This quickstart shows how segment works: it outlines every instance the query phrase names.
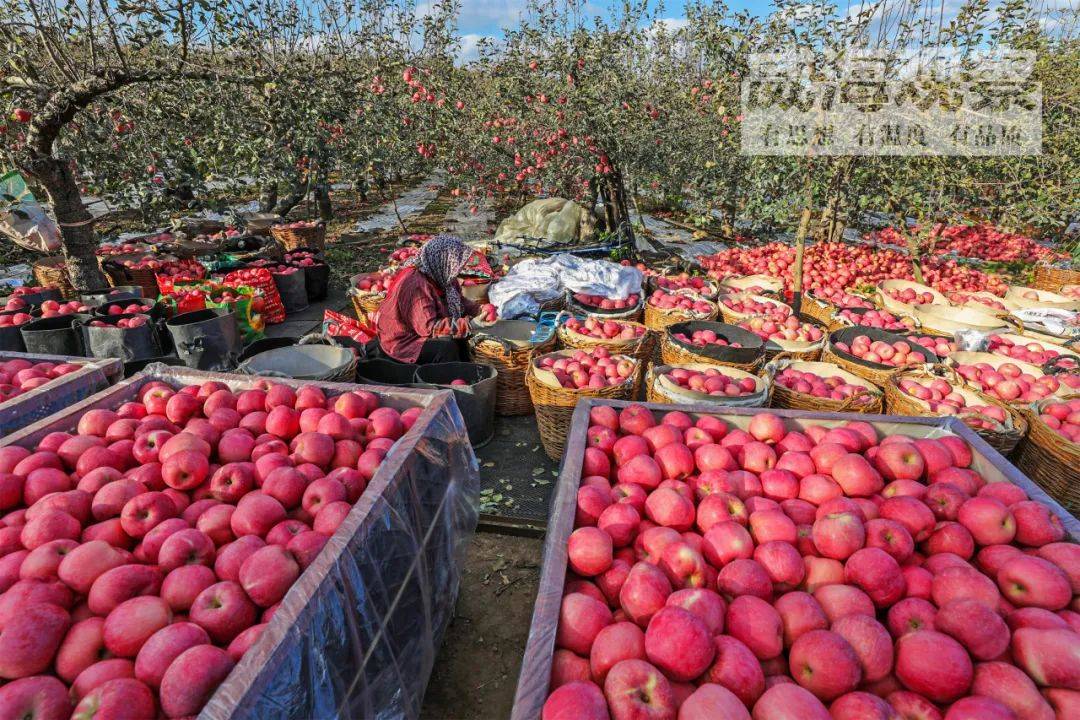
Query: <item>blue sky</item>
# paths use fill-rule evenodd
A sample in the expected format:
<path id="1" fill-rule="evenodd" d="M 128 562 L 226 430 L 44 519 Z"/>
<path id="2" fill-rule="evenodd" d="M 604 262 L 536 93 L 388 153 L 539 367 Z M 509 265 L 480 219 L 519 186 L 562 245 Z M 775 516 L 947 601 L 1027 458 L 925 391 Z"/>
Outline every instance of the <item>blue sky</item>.
<path id="1" fill-rule="evenodd" d="M 483 37 L 499 37 L 501 28 L 516 25 L 522 11 L 527 4 L 522 0 L 461 0 L 461 12 L 459 18 L 458 31 L 462 38 L 462 55 L 466 58 L 472 55 L 476 44 Z M 772 10 L 771 0 L 730 0 L 729 7 L 735 10 L 749 9 L 757 14 L 766 15 Z M 663 3 L 662 17 L 672 19 L 679 19 L 685 16 L 682 0 Z M 592 0 L 591 4 L 596 8 L 594 14 L 604 15 L 607 11 L 608 0 Z"/>

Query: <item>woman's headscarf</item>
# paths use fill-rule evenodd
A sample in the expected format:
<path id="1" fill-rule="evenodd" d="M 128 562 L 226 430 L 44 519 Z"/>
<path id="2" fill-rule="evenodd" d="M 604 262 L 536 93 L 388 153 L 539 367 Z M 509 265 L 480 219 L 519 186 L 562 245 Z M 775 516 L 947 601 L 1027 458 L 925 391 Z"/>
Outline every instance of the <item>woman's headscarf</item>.
<path id="1" fill-rule="evenodd" d="M 450 317 L 456 320 L 464 315 L 462 298 L 454 280 L 466 266 L 474 250 L 456 237 L 449 235 L 437 235 L 421 247 L 420 253 L 405 265 L 414 266 L 430 278 L 444 291 Z"/>

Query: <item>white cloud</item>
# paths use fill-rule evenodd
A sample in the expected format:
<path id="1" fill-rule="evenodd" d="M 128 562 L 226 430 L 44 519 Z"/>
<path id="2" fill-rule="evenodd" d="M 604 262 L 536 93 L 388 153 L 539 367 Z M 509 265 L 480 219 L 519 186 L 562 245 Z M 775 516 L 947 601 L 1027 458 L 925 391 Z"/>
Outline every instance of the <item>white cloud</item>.
<path id="1" fill-rule="evenodd" d="M 491 30 L 516 25 L 527 6 L 523 0 L 462 0 L 461 7 L 458 17 L 458 25 L 460 29 L 469 33 L 478 30 Z M 432 0 L 417 3 L 416 12 L 421 17 L 431 13 L 436 3 Z"/>
<path id="2" fill-rule="evenodd" d="M 488 36 L 474 33 L 460 35 L 457 59 L 459 63 L 466 63 L 474 61 L 479 58 L 479 46 L 482 41 L 488 38 Z"/>

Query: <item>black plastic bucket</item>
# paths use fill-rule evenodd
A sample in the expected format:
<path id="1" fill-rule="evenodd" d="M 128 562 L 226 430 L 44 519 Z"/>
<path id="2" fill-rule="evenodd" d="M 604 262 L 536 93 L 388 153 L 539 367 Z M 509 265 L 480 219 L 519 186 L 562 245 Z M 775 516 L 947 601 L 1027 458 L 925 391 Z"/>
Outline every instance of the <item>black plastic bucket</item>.
<path id="1" fill-rule="evenodd" d="M 58 288 L 47 288 L 39 292 L 23 295 L 22 294 L 21 299 L 31 306 L 39 306 L 44 302 L 48 300 L 54 300 L 61 303 L 64 299 L 62 293 Z"/>
<path id="2" fill-rule="evenodd" d="M 22 326 L 8 325 L 4 326 L 0 326 L 0 351 L 17 352 L 25 352 L 26 350 L 21 331 Z M 25 311 L 0 311 L 0 316 L 12 316 L 18 313 L 25 313 Z"/>
<path id="3" fill-rule="evenodd" d="M 410 363 L 402 363 L 387 359 L 377 358 L 376 359 L 364 360 L 359 361 L 357 365 L 357 382 L 363 384 L 398 386 L 410 386 L 414 384 L 416 373 L 418 366 Z"/>
<path id="4" fill-rule="evenodd" d="M 330 266 L 324 263 L 321 263 L 316 265 L 304 267 L 304 272 L 307 298 L 309 302 L 317 302 L 325 300 L 328 294 L 330 275 Z"/>
<path id="5" fill-rule="evenodd" d="M 243 348 L 242 337 L 235 313 L 223 308 L 213 308 L 179 314 L 165 322 L 178 356 L 190 367 L 202 370 L 225 371 L 234 369 Z"/>
<path id="6" fill-rule="evenodd" d="M 157 336 L 157 331 L 154 323 L 148 315 L 140 315 L 147 320 L 144 324 L 134 328 L 119 328 L 118 323 L 122 320 L 141 316 L 137 314 L 116 315 L 97 317 L 89 322 L 103 322 L 109 327 L 98 327 L 88 323 L 85 327 L 86 350 L 89 357 L 102 358 L 115 358 L 124 362 L 160 356 L 162 352 Z"/>
<path id="7" fill-rule="evenodd" d="M 489 365 L 465 362 L 449 362 L 418 366 L 416 373 L 416 381 L 419 386 L 451 390 L 464 419 L 472 446 L 478 447 L 490 441 L 494 433 L 494 412 L 497 388 L 497 370 Z M 451 385 L 451 380 L 464 379 L 469 385 Z"/>
<path id="8" fill-rule="evenodd" d="M 277 273 L 271 273 L 287 315 L 302 311 L 308 307 L 308 299 L 306 287 L 306 273 L 299 271 L 287 274 Z"/>
<path id="9" fill-rule="evenodd" d="M 113 301 L 122 300 L 142 299 L 142 288 L 139 286 L 119 286 L 115 287 L 96 288 L 80 292 L 79 295 L 83 302 L 92 306 L 96 306 Z"/>
<path id="10" fill-rule="evenodd" d="M 89 320 L 91 316 L 79 314 L 71 314 L 62 316 L 38 319 L 21 326 L 21 332 L 27 353 L 73 356 L 85 356 L 83 333 L 79 323 Z"/>

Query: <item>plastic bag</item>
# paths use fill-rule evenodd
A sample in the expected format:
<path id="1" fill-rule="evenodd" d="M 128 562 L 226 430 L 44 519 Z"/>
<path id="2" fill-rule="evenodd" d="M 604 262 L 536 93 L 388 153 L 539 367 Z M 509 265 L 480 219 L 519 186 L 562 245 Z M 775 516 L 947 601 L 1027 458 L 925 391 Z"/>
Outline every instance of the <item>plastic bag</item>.
<path id="1" fill-rule="evenodd" d="M 239 298 L 231 301 L 221 299 L 221 287 L 208 288 L 205 301 L 205 308 L 223 308 L 233 311 L 240 327 L 242 337 L 245 345 L 263 337 L 266 325 L 265 320 L 258 309 L 263 304 L 258 301 L 256 289 L 249 286 L 240 285 L 231 288 Z"/>
<path id="2" fill-rule="evenodd" d="M 61 246 L 61 239 L 59 228 L 27 187 L 24 178 L 16 171 L 12 171 L 0 177 L 0 231 L 9 236 L 17 244 L 30 250 L 46 253 L 56 252 Z"/>

